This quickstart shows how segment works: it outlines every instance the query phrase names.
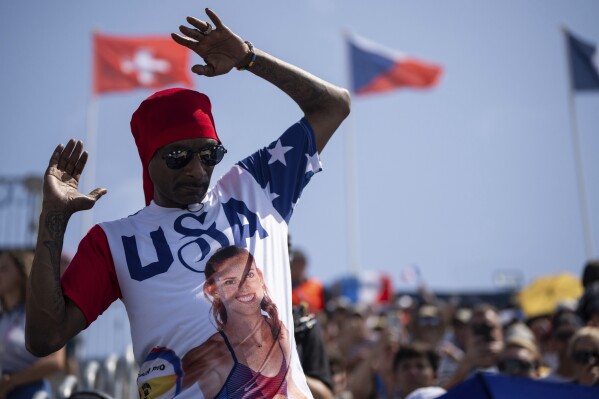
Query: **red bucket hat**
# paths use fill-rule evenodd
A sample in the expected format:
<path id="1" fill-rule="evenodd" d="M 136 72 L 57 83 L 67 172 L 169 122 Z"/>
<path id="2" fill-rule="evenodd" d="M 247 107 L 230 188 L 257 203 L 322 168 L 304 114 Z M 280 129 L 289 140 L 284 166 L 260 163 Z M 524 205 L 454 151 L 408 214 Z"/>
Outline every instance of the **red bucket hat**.
<path id="1" fill-rule="evenodd" d="M 137 146 L 143 169 L 143 186 L 146 205 L 150 203 L 154 196 L 154 185 L 149 176 L 148 169 L 149 164 L 156 151 L 167 144 L 177 141 L 195 138 L 209 138 L 221 143 L 217 135 L 211 110 L 211 104 L 209 98 L 204 94 L 192 90 L 181 88 L 172 88 L 156 92 L 144 100 L 133 114 L 131 121 L 131 130 Z"/>

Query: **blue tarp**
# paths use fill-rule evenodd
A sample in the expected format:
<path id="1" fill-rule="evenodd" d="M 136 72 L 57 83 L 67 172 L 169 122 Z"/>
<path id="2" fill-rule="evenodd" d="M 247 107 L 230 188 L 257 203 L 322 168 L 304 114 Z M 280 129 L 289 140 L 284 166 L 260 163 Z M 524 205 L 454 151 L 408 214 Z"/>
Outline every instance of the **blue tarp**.
<path id="1" fill-rule="evenodd" d="M 572 383 L 555 383 L 516 377 L 495 374 L 483 373 L 478 373 L 450 390 L 437 399 L 532 399 L 536 398 L 549 399 L 599 399 L 599 387 L 588 387 L 579 385 Z"/>

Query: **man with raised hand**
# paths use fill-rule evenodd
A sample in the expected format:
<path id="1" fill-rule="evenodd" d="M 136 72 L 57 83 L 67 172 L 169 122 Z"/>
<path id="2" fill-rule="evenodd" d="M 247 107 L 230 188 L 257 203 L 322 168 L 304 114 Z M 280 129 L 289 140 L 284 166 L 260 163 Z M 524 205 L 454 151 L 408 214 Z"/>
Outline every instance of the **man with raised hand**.
<path id="1" fill-rule="evenodd" d="M 212 169 L 227 153 L 217 134 L 208 96 L 188 89 L 166 89 L 146 98 L 132 116 L 131 127 L 142 164 L 146 207 L 126 218 L 96 225 L 85 236 L 63 278 L 59 279 L 60 257 L 67 222 L 75 212 L 89 209 L 108 191 L 101 187 L 86 195 L 78 191 L 78 182 L 88 157 L 81 142 L 73 140 L 55 149 L 45 175 L 43 203 L 34 265 L 29 282 L 27 302 L 27 345 L 32 354 L 43 355 L 53 352 L 94 321 L 115 299 L 123 300 L 129 317 L 135 356 L 140 367 L 138 382 L 140 398 L 204 397 L 197 383 L 184 390 L 181 360 L 188 351 L 203 344 L 208 338 L 219 339 L 217 325 L 222 320 L 212 304 L 226 301 L 233 315 L 226 323 L 236 323 L 234 318 L 255 313 L 256 306 L 276 306 L 279 312 L 265 311 L 254 326 L 221 337 L 227 350 L 218 350 L 227 359 L 207 359 L 205 376 L 210 376 L 210 364 L 235 363 L 235 370 L 214 377 L 223 379 L 222 387 L 215 398 L 311 397 L 295 351 L 287 244 L 288 222 L 304 187 L 321 168 L 319 154 L 349 112 L 350 102 L 348 91 L 335 86 L 260 50 L 230 31 L 213 11 L 205 10 L 213 24 L 191 17 L 172 39 L 201 56 L 205 64 L 193 66 L 192 72 L 209 77 L 226 74 L 235 68 L 245 70 L 277 86 L 297 103 L 304 116 L 274 141 L 236 164 L 212 185 Z M 205 262 L 220 248 L 232 245 L 247 249 L 261 268 L 261 286 L 255 285 L 255 273 L 248 263 L 241 274 L 227 274 L 228 267 L 214 277 L 218 298 L 203 296 Z M 259 129 L 259 124 L 248 121 L 246 130 Z M 266 335 L 280 338 L 264 340 Z"/>

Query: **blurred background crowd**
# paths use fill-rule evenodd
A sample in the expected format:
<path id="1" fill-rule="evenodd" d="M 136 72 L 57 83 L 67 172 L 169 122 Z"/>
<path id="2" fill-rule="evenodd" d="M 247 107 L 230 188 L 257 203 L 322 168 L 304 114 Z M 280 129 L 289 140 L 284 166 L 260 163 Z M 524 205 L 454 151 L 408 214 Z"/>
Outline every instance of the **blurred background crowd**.
<path id="1" fill-rule="evenodd" d="M 364 299 L 351 294 L 361 283 L 356 279 L 354 287 L 326 286 L 310 275 L 308 255 L 294 249 L 291 253 L 295 331 L 298 350 L 310 387 L 316 398 L 356 399 L 363 398 L 436 398 L 478 372 L 497 373 L 522 378 L 599 387 L 599 260 L 589 261 L 577 277 L 565 275 L 540 280 L 520 290 L 485 296 L 467 295 L 439 296 L 422 285 L 413 293 L 396 293 L 382 282 L 375 287 L 377 294 Z M 24 347 L 24 294 L 26 277 L 33 257 L 31 250 L 3 250 L 0 255 L 0 364 L 4 373 L 0 384 L 0 399 L 27 397 L 15 395 L 21 390 L 46 392 L 44 397 L 68 398 L 74 392 L 86 389 L 99 395 L 106 393 L 117 399 L 137 396 L 136 378 L 137 371 L 128 346 L 110 350 L 110 343 L 78 336 L 65 348 L 46 358 L 38 359 L 29 354 Z M 84 347 L 105 346 L 104 356 L 98 347 L 94 352 Z M 64 255 L 63 270 L 68 266 L 69 258 Z M 119 332 L 127 342 L 126 329 Z"/>
<path id="2" fill-rule="evenodd" d="M 383 301 L 357 303 L 326 289 L 315 279 L 308 278 L 306 256 L 300 252 L 294 252 L 291 271 L 294 279 L 295 304 L 306 308 L 305 314 L 313 314 L 315 328 L 320 328 L 324 348 L 329 357 L 330 383 L 336 398 L 435 398 L 479 371 L 568 384 L 599 385 L 599 261 L 588 261 L 578 278 L 566 275 L 542 279 L 520 290 L 484 298 L 466 295 L 441 298 L 422 285 L 417 293 L 390 295 Z M 310 377 L 319 378 L 316 372 L 308 367 L 305 371 Z"/>

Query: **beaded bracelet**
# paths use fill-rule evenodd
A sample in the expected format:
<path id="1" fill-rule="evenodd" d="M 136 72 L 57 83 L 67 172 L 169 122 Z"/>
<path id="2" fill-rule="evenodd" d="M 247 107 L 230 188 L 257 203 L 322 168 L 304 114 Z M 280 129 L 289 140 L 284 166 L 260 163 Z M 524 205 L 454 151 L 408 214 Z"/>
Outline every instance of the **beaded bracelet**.
<path id="1" fill-rule="evenodd" d="M 245 66 L 237 67 L 235 68 L 239 71 L 247 70 L 253 66 L 256 60 L 256 53 L 255 53 L 253 44 L 249 41 L 243 41 L 248 45 L 250 53 L 251 57 L 250 61 Z"/>

